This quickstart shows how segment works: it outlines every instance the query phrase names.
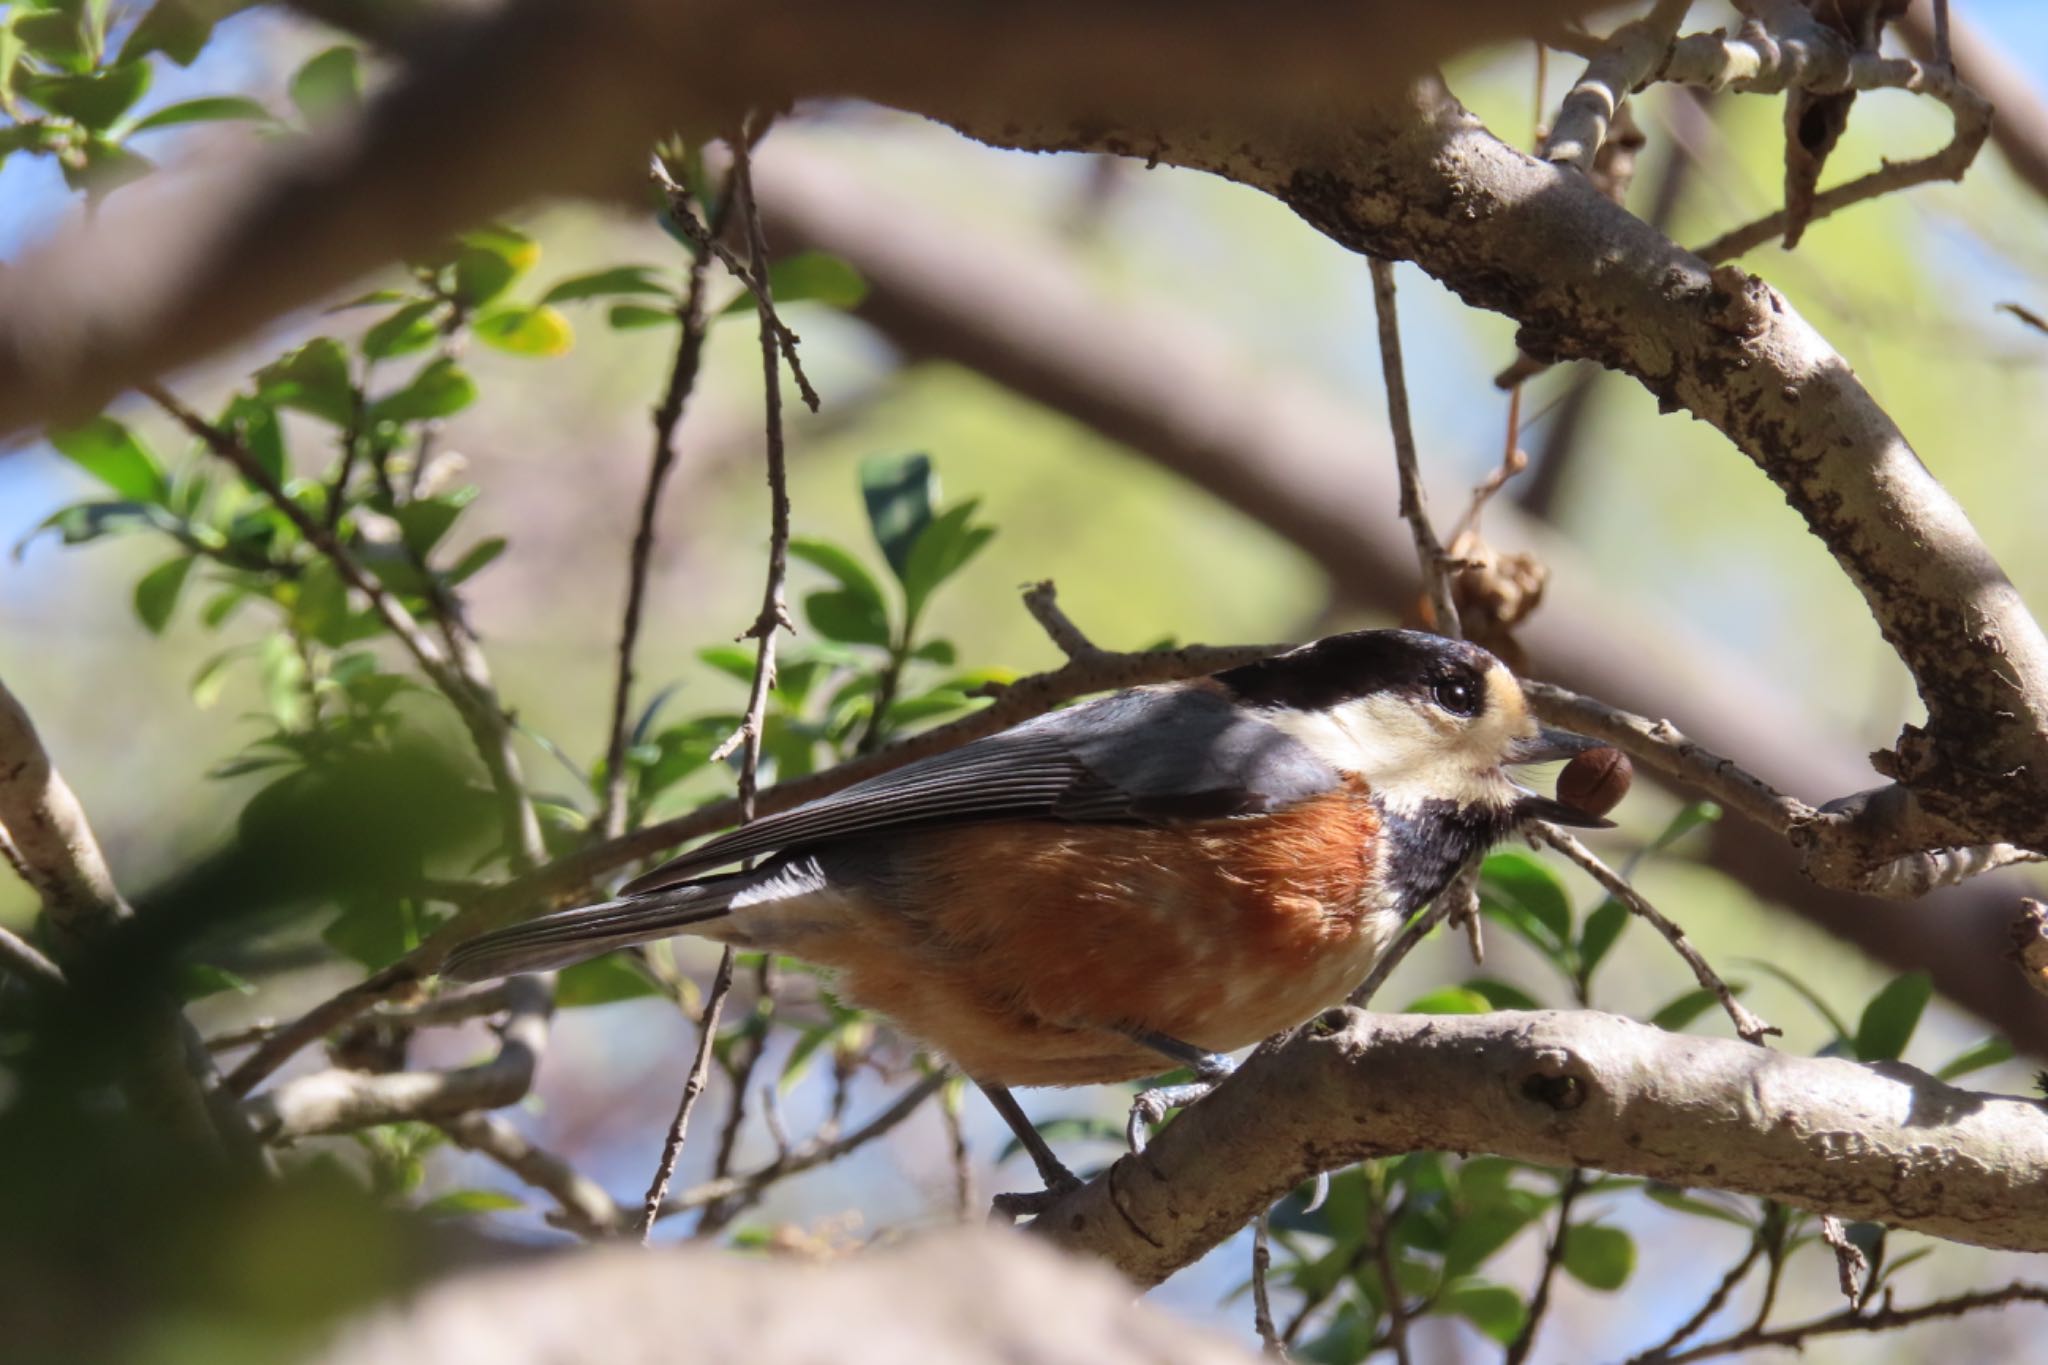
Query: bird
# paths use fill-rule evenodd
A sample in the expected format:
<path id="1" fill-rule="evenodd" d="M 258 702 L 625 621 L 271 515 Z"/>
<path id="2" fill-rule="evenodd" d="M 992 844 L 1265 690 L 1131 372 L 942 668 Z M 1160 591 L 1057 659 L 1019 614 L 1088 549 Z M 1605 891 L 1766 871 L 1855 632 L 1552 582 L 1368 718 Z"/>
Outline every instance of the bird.
<path id="1" fill-rule="evenodd" d="M 563 967 L 604 952 L 684 933 L 825 967 L 843 1001 L 873 1009 L 947 1058 L 986 1092 L 1054 1188 L 1073 1181 L 1009 1093 L 1009 1087 L 1113 1084 L 1191 1067 L 1194 1088 L 1147 1092 L 1154 1118 L 1228 1074 L 1230 1054 L 1317 1015 L 1358 986 L 1409 917 L 1439 894 L 1463 865 L 1532 820 L 1599 828 L 1611 822 L 1528 789 L 1507 768 L 1574 757 L 1597 742 L 1538 725 L 1510 669 L 1480 646 L 1419 631 L 1382 629 L 1343 633 L 1195 680 L 1134 688 L 1058 710 L 736 828 L 652 869 L 605 902 L 546 914 L 459 944 L 442 973 L 466 981 Z"/>

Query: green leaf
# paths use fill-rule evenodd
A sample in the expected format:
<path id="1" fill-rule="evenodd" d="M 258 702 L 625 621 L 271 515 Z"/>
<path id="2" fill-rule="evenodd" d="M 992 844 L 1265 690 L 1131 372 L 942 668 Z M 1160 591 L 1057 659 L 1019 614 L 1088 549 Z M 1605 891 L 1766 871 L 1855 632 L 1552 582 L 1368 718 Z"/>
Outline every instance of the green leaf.
<path id="1" fill-rule="evenodd" d="M 1456 1014 L 1480 1014 L 1488 1012 L 1492 1006 L 1486 997 L 1475 991 L 1458 986 L 1445 986 L 1429 992 L 1413 1001 L 1407 1006 L 1405 1012 L 1412 1013 L 1449 1015 Z"/>
<path id="2" fill-rule="evenodd" d="M 1471 978 L 1464 983 L 1464 989 L 1481 996 L 1493 1010 L 1534 1010 L 1542 1008 L 1541 1004 L 1526 992 L 1508 983 L 1490 978 Z"/>
<path id="3" fill-rule="evenodd" d="M 657 268 L 638 265 L 625 265 L 565 278 L 549 288 L 542 297 L 541 304 L 555 304 L 579 301 L 620 294 L 650 294 L 674 297 L 673 291 L 657 277 Z"/>
<path id="4" fill-rule="evenodd" d="M 70 119 L 92 132 L 102 132 L 112 125 L 148 90 L 153 69 L 145 60 L 118 64 L 91 74 L 33 76 L 21 82 L 21 93 L 45 109 Z"/>
<path id="5" fill-rule="evenodd" d="M 477 396 L 476 386 L 464 370 L 449 357 L 438 357 L 423 367 L 406 387 L 374 402 L 369 413 L 373 421 L 407 422 L 433 420 L 449 416 L 467 407 Z"/>
<path id="6" fill-rule="evenodd" d="M 755 666 L 755 652 L 736 644 L 718 644 L 699 649 L 697 656 L 704 663 L 744 683 L 751 683 Z"/>
<path id="7" fill-rule="evenodd" d="M 2015 1048 L 2006 1038 L 1991 1035 L 1972 1045 L 1939 1069 L 1936 1074 L 1939 1079 L 1951 1081 L 1976 1071 L 2008 1061 L 2015 1055 Z"/>
<path id="8" fill-rule="evenodd" d="M 971 518 L 979 503 L 970 499 L 938 516 L 919 533 L 902 573 L 905 591 L 907 619 L 914 622 L 936 589 L 974 558 L 995 534 L 994 527 L 972 525 Z"/>
<path id="9" fill-rule="evenodd" d="M 1834 1031 L 1836 1039 L 1846 1043 L 1852 1036 L 1846 1024 L 1814 990 L 1790 972 L 1767 960 L 1742 957 L 1733 960 L 1771 976 L 1788 986 L 1822 1017 Z"/>
<path id="10" fill-rule="evenodd" d="M 253 100 L 238 96 L 215 96 L 192 99 L 163 107 L 142 118 L 129 130 L 131 135 L 163 128 L 200 122 L 242 120 L 274 122 L 272 115 L 264 106 Z"/>
<path id="11" fill-rule="evenodd" d="M 1644 1188 L 1646 1195 L 1653 1201 L 1667 1208 L 1694 1216 L 1709 1218 L 1751 1230 L 1755 1225 L 1751 1219 L 1734 1210 L 1692 1195 L 1679 1188 L 1650 1181 Z"/>
<path id="12" fill-rule="evenodd" d="M 905 456 L 868 458 L 860 465 L 860 482 L 871 528 L 893 572 L 901 580 L 905 579 L 912 549 L 933 518 L 933 508 L 940 494 L 929 455 L 914 454 Z"/>
<path id="13" fill-rule="evenodd" d="M 1681 809 L 1646 849 L 1645 853 L 1661 852 L 1695 829 L 1718 821 L 1723 813 L 1720 806 L 1710 800 L 1690 803 Z"/>
<path id="14" fill-rule="evenodd" d="M 403 907 L 398 901 L 377 899 L 347 904 L 322 933 L 323 942 L 345 956 L 374 971 L 387 965 L 417 945 Z"/>
<path id="15" fill-rule="evenodd" d="M 464 1189 L 445 1193 L 423 1203 L 418 1211 L 424 1216 L 438 1218 L 462 1216 L 523 1209 L 525 1205 L 521 1199 L 507 1192 L 483 1189 Z"/>
<path id="16" fill-rule="evenodd" d="M 239 437 L 260 468 L 264 469 L 276 483 L 283 484 L 287 480 L 288 464 L 281 425 L 273 408 L 256 399 L 238 395 L 229 403 L 218 423 Z"/>
<path id="17" fill-rule="evenodd" d="M 1623 932 L 1632 916 L 1627 906 L 1610 897 L 1588 915 L 1582 927 L 1579 950 L 1582 974 L 1589 978 Z"/>
<path id="18" fill-rule="evenodd" d="M 1678 997 L 1657 1011 L 1650 1020 L 1653 1025 L 1671 1032 L 1680 1031 L 1706 1011 L 1718 1004 L 1718 995 L 1708 988 L 1697 988 Z M 1739 990 L 1732 982 L 1729 988 L 1739 994 Z"/>
<path id="19" fill-rule="evenodd" d="M 67 158 L 60 164 L 67 187 L 96 198 L 103 198 L 122 186 L 143 178 L 156 169 L 154 162 L 98 135 L 91 135 L 83 147 L 83 162 L 78 164 Z"/>
<path id="20" fill-rule="evenodd" d="M 1568 1273 L 1591 1288 L 1612 1292 L 1625 1284 L 1633 1270 L 1635 1262 L 1635 1246 L 1629 1235 L 1622 1229 L 1582 1223 L 1567 1228 L 1563 1246 L 1563 1265 Z"/>
<path id="21" fill-rule="evenodd" d="M 352 112 L 361 105 L 360 55 L 353 46 L 339 45 L 324 50 L 305 63 L 289 80 L 288 94 L 306 123 L 314 124 Z"/>
<path id="22" fill-rule="evenodd" d="M 608 312 L 608 324 L 616 330 L 632 330 L 664 325 L 678 325 L 681 320 L 673 309 L 655 308 L 637 304 L 622 303 L 613 305 Z"/>
<path id="23" fill-rule="evenodd" d="M 908 658 L 932 663 L 945 667 L 953 666 L 957 661 L 957 652 L 955 646 L 949 641 L 942 639 L 932 639 L 924 642 L 909 652 Z"/>
<path id="24" fill-rule="evenodd" d="M 1906 1049 L 1932 993 L 1931 975 L 1923 969 L 1899 976 L 1881 990 L 1864 1008 L 1854 1039 L 1855 1055 L 1864 1062 L 1899 1059 Z"/>
<path id="25" fill-rule="evenodd" d="M 43 10 L 24 9 L 12 18 L 11 30 L 34 56 L 65 71 L 82 74 L 92 70 L 95 59 L 86 12 L 82 4 Z"/>
<path id="26" fill-rule="evenodd" d="M 181 67 L 191 65 L 210 39 L 215 24 L 230 8 L 216 0 L 157 0 L 132 30 L 120 49 L 117 60 L 126 63 L 160 51 Z"/>
<path id="27" fill-rule="evenodd" d="M 49 440 L 57 451 L 126 499 L 160 505 L 168 499 L 169 487 L 161 465 L 124 424 L 102 414 L 77 427 L 49 432 Z"/>
<path id="28" fill-rule="evenodd" d="M 867 283 L 851 263 L 840 257 L 821 250 L 811 250 L 794 254 L 771 264 L 768 277 L 772 297 L 776 303 L 815 302 L 842 309 L 854 308 L 864 299 L 868 291 Z M 743 293 L 722 310 L 726 314 L 755 311 L 752 295 Z"/>
<path id="29" fill-rule="evenodd" d="M 426 558 L 446 534 L 463 511 L 477 497 L 478 491 L 473 485 L 435 496 L 416 499 L 399 507 L 393 515 L 400 528 L 402 543 L 422 559 Z"/>
<path id="30" fill-rule="evenodd" d="M 1513 1341 L 1519 1334 L 1526 1319 L 1526 1309 L 1519 1295 L 1510 1288 L 1475 1280 L 1458 1283 L 1446 1290 L 1437 1302 L 1443 1313 L 1464 1318 L 1487 1336 L 1504 1345 Z"/>
<path id="31" fill-rule="evenodd" d="M 1550 867 L 1529 855 L 1511 851 L 1496 854 L 1486 859 L 1482 869 L 1481 885 L 1482 893 L 1525 910 L 1553 936 L 1555 944 L 1561 948 L 1571 942 L 1572 911 L 1561 881 Z"/>
<path id="32" fill-rule="evenodd" d="M 973 705 L 979 700 L 949 688 L 940 687 L 930 690 L 917 696 L 899 699 L 891 703 L 886 712 L 888 724 L 892 727 L 903 727 L 941 716 L 952 715 Z"/>
<path id="33" fill-rule="evenodd" d="M 504 537 L 488 537 L 474 546 L 443 576 L 447 586 L 458 586 L 490 564 L 505 551 L 508 543 Z"/>
<path id="34" fill-rule="evenodd" d="M 659 989 L 642 969 L 624 953 L 611 953 L 573 965 L 561 971 L 557 979 L 556 1005 L 561 1008 L 588 1007 L 659 994 Z"/>
<path id="35" fill-rule="evenodd" d="M 267 406 L 281 406 L 308 413 L 338 426 L 347 427 L 355 416 L 355 397 L 349 375 L 347 354 L 339 341 L 320 336 L 257 372 L 258 390 L 255 401 Z"/>
<path id="36" fill-rule="evenodd" d="M 178 963 L 174 968 L 173 987 L 180 999 L 189 1002 L 232 990 L 245 995 L 255 993 L 255 985 L 234 973 L 212 965 L 194 962 Z"/>
<path id="37" fill-rule="evenodd" d="M 478 339 L 495 348 L 516 355 L 543 357 L 565 354 L 573 346 L 574 332 L 567 318 L 555 308 L 542 305 L 495 310 L 477 318 L 471 327 Z"/>
<path id="38" fill-rule="evenodd" d="M 366 358 L 380 360 L 393 358 L 427 349 L 435 343 L 439 330 L 430 315 L 441 306 L 437 299 L 409 302 L 366 329 L 358 345 Z"/>
<path id="39" fill-rule="evenodd" d="M 890 627 L 886 616 L 878 604 L 857 593 L 844 589 L 810 593 L 804 600 L 805 617 L 811 627 L 826 638 L 853 644 L 866 644 L 887 648 L 891 643 Z"/>
<path id="40" fill-rule="evenodd" d="M 1443 1275 L 1453 1279 L 1463 1276 L 1480 1267 L 1532 1221 L 1534 1209 L 1504 1203 L 1466 1211 L 1456 1221 L 1444 1250 Z"/>
<path id="41" fill-rule="evenodd" d="M 184 585 L 196 561 L 191 554 L 182 554 L 151 571 L 138 581 L 134 591 L 134 608 L 140 620 L 152 634 L 161 634 L 169 620 Z"/>
<path id="42" fill-rule="evenodd" d="M 791 555 L 828 573 L 844 587 L 869 599 L 879 608 L 884 602 L 884 596 L 878 584 L 854 555 L 840 546 L 821 539 L 806 537 L 792 537 L 788 546 Z"/>

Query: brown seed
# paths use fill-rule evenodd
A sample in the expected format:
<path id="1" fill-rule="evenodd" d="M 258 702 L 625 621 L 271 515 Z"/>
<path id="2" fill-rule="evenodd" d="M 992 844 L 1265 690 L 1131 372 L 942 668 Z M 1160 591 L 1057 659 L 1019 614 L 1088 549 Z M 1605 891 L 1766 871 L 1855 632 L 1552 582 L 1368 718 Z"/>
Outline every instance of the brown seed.
<path id="1" fill-rule="evenodd" d="M 1564 804 L 1591 815 L 1603 816 L 1615 808 L 1627 794 L 1632 782 L 1632 765 L 1627 756 L 1614 747 L 1600 747 L 1585 751 L 1573 757 L 1560 774 L 1557 783 L 1557 798 Z"/>

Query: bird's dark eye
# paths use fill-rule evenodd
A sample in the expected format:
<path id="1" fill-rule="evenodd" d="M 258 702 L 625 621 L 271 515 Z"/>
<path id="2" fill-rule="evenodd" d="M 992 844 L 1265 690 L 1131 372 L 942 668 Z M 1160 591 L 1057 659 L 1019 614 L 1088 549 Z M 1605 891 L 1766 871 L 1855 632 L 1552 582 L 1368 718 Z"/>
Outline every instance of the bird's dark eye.
<path id="1" fill-rule="evenodd" d="M 1449 713 L 1465 717 L 1475 716 L 1481 708 L 1482 700 L 1481 688 L 1476 680 L 1461 677 L 1442 679 L 1434 683 L 1432 694 L 1436 704 Z"/>

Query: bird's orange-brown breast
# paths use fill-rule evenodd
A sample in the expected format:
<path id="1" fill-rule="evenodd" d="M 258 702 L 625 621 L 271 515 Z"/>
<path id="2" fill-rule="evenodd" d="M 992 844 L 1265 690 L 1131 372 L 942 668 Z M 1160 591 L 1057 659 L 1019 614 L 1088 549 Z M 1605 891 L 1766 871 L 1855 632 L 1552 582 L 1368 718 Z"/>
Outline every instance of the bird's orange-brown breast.
<path id="1" fill-rule="evenodd" d="M 1158 1053 L 1128 1040 L 1125 1030 L 1147 1030 L 1220 1052 L 1246 1046 L 1333 1003 L 1361 978 L 1397 924 L 1376 905 L 1379 820 L 1361 784 L 1271 814 L 1157 829 L 1023 822 L 961 827 L 907 838 L 895 860 L 888 894 L 817 925 L 786 949 L 838 970 L 841 992 L 941 1049 L 978 1080 L 1020 1084 L 1086 1084 L 1155 1074 L 1167 1068 Z"/>

